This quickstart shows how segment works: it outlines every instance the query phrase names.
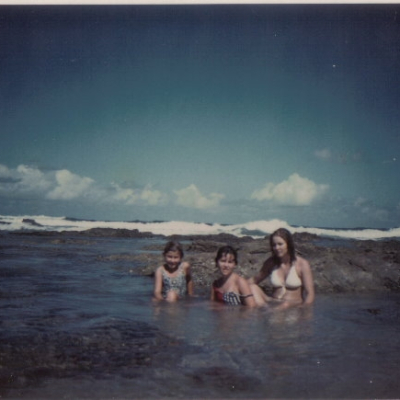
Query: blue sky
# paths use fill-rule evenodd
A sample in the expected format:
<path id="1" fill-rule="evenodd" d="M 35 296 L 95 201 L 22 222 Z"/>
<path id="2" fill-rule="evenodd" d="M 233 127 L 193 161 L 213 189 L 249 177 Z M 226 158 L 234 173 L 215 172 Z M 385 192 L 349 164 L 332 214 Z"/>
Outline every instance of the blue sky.
<path id="1" fill-rule="evenodd" d="M 0 6 L 0 132 L 0 215 L 45 215 L 108 220 L 183 220 L 197 222 L 241 223 L 255 220 L 282 219 L 292 224 L 323 227 L 398 227 L 400 223 L 399 155 L 400 145 L 400 5 L 341 5 L 76 6 L 24 6 L 18 7 Z"/>

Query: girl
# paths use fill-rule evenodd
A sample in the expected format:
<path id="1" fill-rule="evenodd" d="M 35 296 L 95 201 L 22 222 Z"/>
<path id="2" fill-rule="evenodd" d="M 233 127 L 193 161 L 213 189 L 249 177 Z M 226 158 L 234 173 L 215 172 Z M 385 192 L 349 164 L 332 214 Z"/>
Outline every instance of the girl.
<path id="1" fill-rule="evenodd" d="M 273 287 L 272 298 L 282 302 L 280 308 L 285 308 L 291 305 L 309 304 L 313 303 L 315 295 L 313 278 L 311 269 L 308 261 L 296 254 L 293 238 L 290 232 L 284 228 L 280 228 L 271 234 L 270 239 L 270 245 L 273 255 L 265 261 L 259 273 L 254 277 L 249 280 L 250 287 L 255 299 L 257 305 L 264 305 L 271 300 L 258 285 L 262 281 L 267 277 L 270 277 L 270 282 Z"/>
<path id="2" fill-rule="evenodd" d="M 190 266 L 187 262 L 182 262 L 182 260 L 184 255 L 181 243 L 172 241 L 167 243 L 163 252 L 165 263 L 157 268 L 155 273 L 154 296 L 156 300 L 166 300 L 170 302 L 174 302 L 188 294 L 189 295 L 193 295 L 193 284 L 191 275 Z"/>
<path id="3" fill-rule="evenodd" d="M 216 265 L 219 269 L 222 276 L 212 283 L 211 300 L 218 301 L 231 305 L 244 305 L 252 307 L 256 305 L 248 283 L 245 279 L 234 272 L 234 270 L 237 264 L 237 251 L 230 246 L 224 246 L 218 250 L 216 258 Z"/>

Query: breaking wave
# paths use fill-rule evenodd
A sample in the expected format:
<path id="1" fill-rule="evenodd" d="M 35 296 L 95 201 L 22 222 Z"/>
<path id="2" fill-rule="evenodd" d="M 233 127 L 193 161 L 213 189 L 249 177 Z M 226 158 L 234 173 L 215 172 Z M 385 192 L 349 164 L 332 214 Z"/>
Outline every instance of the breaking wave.
<path id="1" fill-rule="evenodd" d="M 310 227 L 293 226 L 284 221 L 276 219 L 255 221 L 239 224 L 216 224 L 175 221 L 163 221 L 149 222 L 133 221 L 127 222 L 91 220 L 85 220 L 63 217 L 53 217 L 41 215 L 31 216 L 0 216 L 0 230 L 7 231 L 29 230 L 62 232 L 60 231 L 82 231 L 95 228 L 138 230 L 140 232 L 148 232 L 157 235 L 215 235 L 223 233 L 234 235 L 238 237 L 249 236 L 256 238 L 263 237 L 282 227 L 288 229 L 293 233 L 308 233 L 326 237 L 337 237 L 347 239 L 369 240 L 390 239 L 400 238 L 400 228 L 386 229 L 366 229 L 362 228 L 352 229 L 341 229 Z"/>

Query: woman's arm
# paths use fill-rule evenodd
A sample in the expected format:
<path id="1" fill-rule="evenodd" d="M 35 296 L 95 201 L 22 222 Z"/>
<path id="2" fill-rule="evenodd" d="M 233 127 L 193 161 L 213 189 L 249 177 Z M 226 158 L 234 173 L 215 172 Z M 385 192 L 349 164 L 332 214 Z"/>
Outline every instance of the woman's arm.
<path id="1" fill-rule="evenodd" d="M 264 263 L 257 275 L 247 280 L 250 285 L 252 284 L 256 284 L 257 285 L 267 277 L 270 273 L 274 265 L 274 259 L 270 256 Z"/>
<path id="2" fill-rule="evenodd" d="M 162 270 L 160 269 L 164 268 L 161 266 L 159 267 L 158 267 L 155 273 L 154 288 L 154 295 L 155 299 L 159 300 L 163 300 L 162 293 Z"/>
<path id="3" fill-rule="evenodd" d="M 301 259 L 301 272 L 303 287 L 303 304 L 306 305 L 312 304 L 314 302 L 315 296 L 314 283 L 312 271 L 310 266 L 307 260 L 303 259 Z"/>

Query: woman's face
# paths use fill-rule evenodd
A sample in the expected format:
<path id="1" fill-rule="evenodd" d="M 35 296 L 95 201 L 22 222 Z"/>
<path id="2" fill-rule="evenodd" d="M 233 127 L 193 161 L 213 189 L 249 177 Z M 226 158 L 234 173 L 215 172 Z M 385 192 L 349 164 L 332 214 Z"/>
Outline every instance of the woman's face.
<path id="1" fill-rule="evenodd" d="M 274 253 L 277 257 L 281 258 L 288 254 L 288 247 L 286 242 L 282 237 L 275 235 L 272 239 L 272 249 Z"/>
<path id="2" fill-rule="evenodd" d="M 225 276 L 229 276 L 233 271 L 236 266 L 236 262 L 235 258 L 233 254 L 223 254 L 221 258 L 217 261 L 218 266 L 222 275 Z"/>

